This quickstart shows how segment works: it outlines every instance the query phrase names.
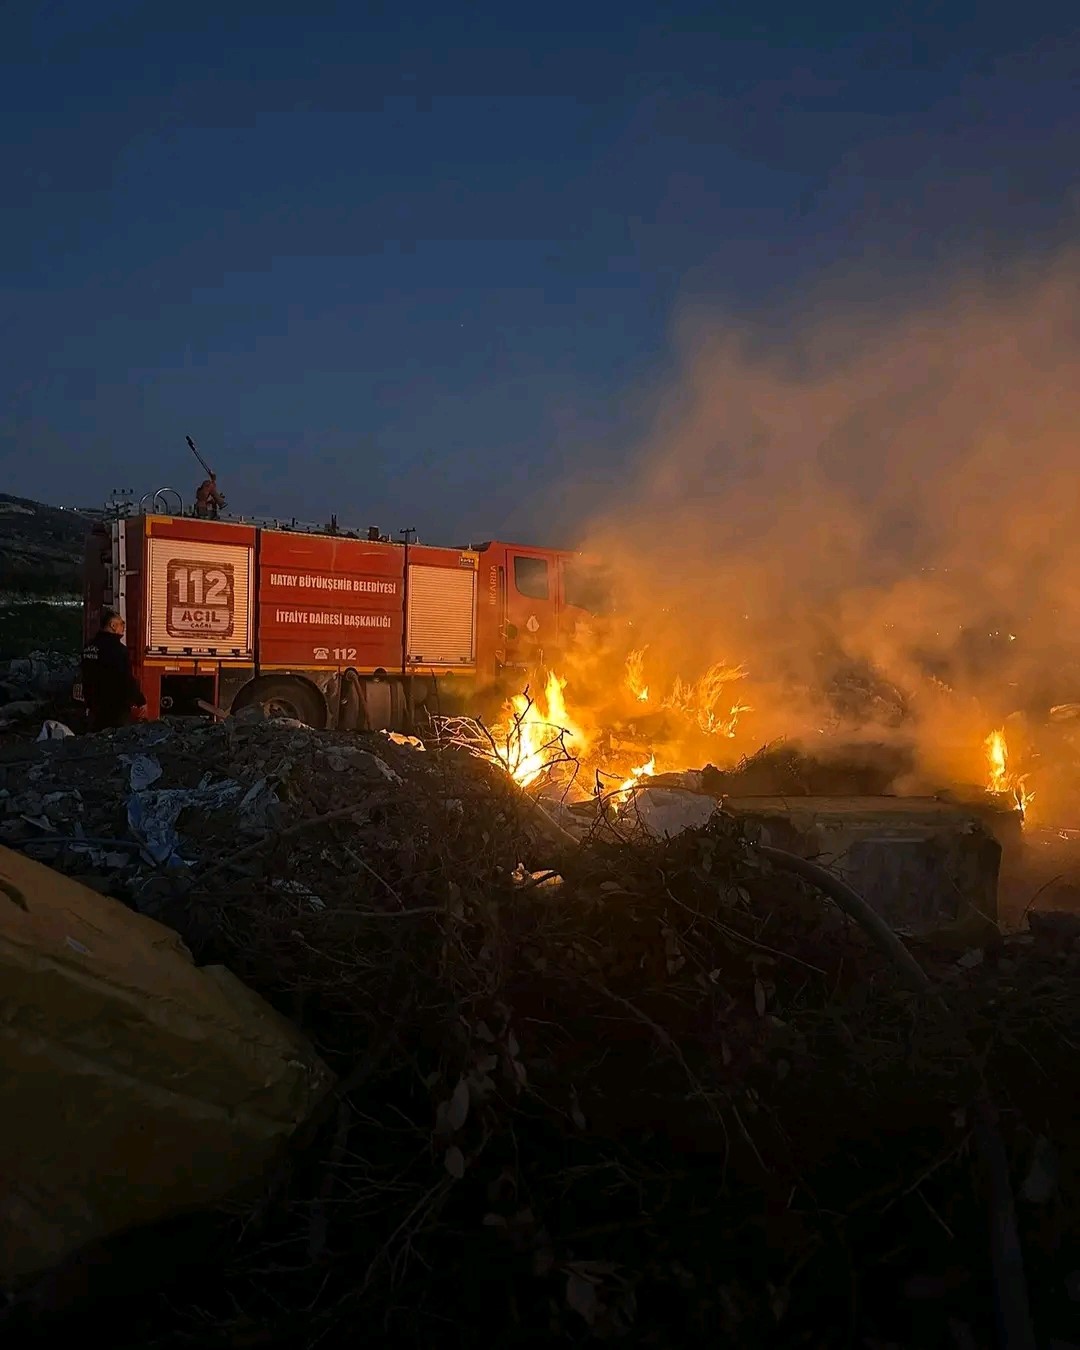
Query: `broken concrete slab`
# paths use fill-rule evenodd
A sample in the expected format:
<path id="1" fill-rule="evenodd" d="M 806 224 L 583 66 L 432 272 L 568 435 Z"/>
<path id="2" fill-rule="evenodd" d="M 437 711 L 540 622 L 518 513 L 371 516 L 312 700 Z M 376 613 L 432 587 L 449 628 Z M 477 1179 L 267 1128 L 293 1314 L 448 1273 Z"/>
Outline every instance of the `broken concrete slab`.
<path id="1" fill-rule="evenodd" d="M 934 798 L 865 797 L 837 798 L 747 798 L 727 798 L 724 808 L 744 821 L 751 836 L 770 846 L 787 850 L 837 870 L 892 926 L 925 933 L 974 912 L 996 921 L 998 908 L 997 892 L 1002 853 L 1001 845 L 978 812 Z"/>

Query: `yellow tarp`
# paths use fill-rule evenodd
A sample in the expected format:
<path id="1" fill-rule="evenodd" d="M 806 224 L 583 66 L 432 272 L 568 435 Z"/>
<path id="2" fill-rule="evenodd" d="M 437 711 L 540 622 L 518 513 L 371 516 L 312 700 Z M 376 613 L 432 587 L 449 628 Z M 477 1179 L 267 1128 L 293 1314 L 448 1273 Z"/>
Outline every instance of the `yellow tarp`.
<path id="1" fill-rule="evenodd" d="M 196 1205 L 214 1202 L 257 1174 L 330 1087 L 331 1075 L 299 1033 L 222 967 L 197 968 L 177 935 L 118 903 L 7 849 L 0 848 L 0 1283 L 13 1287 L 56 1263 L 83 1244 Z"/>

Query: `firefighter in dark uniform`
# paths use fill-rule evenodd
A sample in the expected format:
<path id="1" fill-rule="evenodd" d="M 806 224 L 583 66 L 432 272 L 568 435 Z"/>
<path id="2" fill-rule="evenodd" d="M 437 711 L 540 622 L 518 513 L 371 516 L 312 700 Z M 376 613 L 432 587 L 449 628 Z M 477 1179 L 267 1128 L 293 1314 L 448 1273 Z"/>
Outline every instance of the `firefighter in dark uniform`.
<path id="1" fill-rule="evenodd" d="M 100 629 L 95 638 L 84 648 L 82 656 L 82 673 L 83 695 L 87 711 L 89 730 L 95 731 L 128 725 L 145 708 L 146 700 L 131 670 L 130 655 L 122 640 L 125 627 L 123 617 L 108 609 L 102 611 Z"/>
<path id="2" fill-rule="evenodd" d="M 225 498 L 217 486 L 215 474 L 211 472 L 208 477 L 196 490 L 195 510 L 197 517 L 216 519 L 219 511 L 225 504 Z"/>

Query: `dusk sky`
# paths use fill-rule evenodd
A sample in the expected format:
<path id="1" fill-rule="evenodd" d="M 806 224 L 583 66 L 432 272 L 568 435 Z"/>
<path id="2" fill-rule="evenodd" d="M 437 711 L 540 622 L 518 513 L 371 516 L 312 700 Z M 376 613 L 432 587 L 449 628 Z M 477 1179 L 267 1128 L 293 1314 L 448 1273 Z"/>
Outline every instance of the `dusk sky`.
<path id="1" fill-rule="evenodd" d="M 7 0 L 0 11 L 2 94 L 0 490 L 55 502 L 98 504 L 113 486 L 179 485 L 190 500 L 200 473 L 183 440 L 190 433 L 217 469 L 232 509 L 397 530 L 412 525 L 431 543 L 501 536 L 557 543 L 603 494 L 648 424 L 675 361 L 675 330 L 684 312 L 744 316 L 764 339 L 850 273 L 872 304 L 930 285 L 957 260 L 984 267 L 1074 242 L 1080 215 L 1080 52 L 1075 4 L 912 3 L 687 5 L 424 5 L 107 0 Z"/>

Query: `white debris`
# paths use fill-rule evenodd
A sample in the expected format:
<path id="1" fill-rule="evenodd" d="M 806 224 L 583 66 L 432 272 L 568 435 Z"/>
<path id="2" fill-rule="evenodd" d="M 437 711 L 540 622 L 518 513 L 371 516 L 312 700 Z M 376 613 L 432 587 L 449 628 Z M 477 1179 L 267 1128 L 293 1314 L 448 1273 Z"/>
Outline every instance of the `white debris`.
<path id="1" fill-rule="evenodd" d="M 126 802 L 129 831 L 142 845 L 143 858 L 156 865 L 187 866 L 186 861 L 179 856 L 180 839 L 175 827 L 179 816 L 186 807 L 195 806 L 205 811 L 219 809 L 240 794 L 240 785 L 232 780 L 210 787 L 205 778 L 197 789 L 171 789 L 133 793 Z"/>
<path id="2" fill-rule="evenodd" d="M 51 740 L 59 740 L 73 737 L 75 733 L 65 724 L 52 718 L 43 722 L 42 727 L 36 739 L 40 742 Z"/>
<path id="3" fill-rule="evenodd" d="M 384 731 L 381 734 L 385 735 L 392 743 L 404 747 L 410 747 L 417 751 L 425 751 L 426 748 L 422 741 L 417 737 L 394 732 Z"/>
<path id="4" fill-rule="evenodd" d="M 647 832 L 657 838 L 671 837 L 688 830 L 698 829 L 707 824 L 717 810 L 717 802 L 712 798 L 684 790 L 643 787 L 633 791 L 629 804 L 620 812 L 620 819 L 635 818 Z"/>

